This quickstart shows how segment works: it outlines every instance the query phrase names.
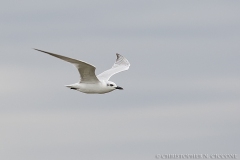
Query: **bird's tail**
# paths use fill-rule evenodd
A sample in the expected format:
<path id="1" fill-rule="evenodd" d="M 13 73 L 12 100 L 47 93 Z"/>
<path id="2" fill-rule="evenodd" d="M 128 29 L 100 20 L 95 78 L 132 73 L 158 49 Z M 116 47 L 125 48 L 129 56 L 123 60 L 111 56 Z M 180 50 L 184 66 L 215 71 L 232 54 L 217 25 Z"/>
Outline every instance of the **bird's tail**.
<path id="1" fill-rule="evenodd" d="M 67 87 L 71 89 L 76 89 L 74 90 L 78 89 L 75 84 L 71 84 L 69 85 L 65 85 L 65 87 Z"/>

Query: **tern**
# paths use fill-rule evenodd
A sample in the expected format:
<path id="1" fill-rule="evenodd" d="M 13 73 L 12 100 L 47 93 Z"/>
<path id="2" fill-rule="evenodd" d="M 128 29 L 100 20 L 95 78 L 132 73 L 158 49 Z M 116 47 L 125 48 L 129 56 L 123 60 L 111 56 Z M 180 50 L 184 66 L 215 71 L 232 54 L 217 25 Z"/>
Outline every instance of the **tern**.
<path id="1" fill-rule="evenodd" d="M 110 92 L 117 89 L 122 90 L 123 90 L 123 88 L 118 86 L 114 83 L 115 82 L 109 81 L 110 77 L 117 73 L 124 71 L 129 69 L 130 65 L 129 61 L 124 57 L 120 54 L 116 53 L 117 58 L 113 66 L 108 70 L 107 70 L 96 76 L 95 71 L 96 67 L 90 64 L 80 60 L 75 59 L 49 52 L 33 48 L 36 50 L 50 55 L 63 60 L 72 64 L 77 68 L 80 75 L 80 81 L 76 83 L 68 85 L 65 86 L 68 87 L 68 88 L 89 94 L 102 94 Z"/>

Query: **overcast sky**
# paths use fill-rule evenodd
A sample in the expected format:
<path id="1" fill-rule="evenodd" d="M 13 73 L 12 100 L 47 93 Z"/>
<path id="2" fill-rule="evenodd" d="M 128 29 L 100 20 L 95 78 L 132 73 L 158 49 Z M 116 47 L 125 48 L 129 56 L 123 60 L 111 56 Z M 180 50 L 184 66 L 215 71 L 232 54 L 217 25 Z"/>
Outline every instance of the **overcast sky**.
<path id="1" fill-rule="evenodd" d="M 150 0 L 146 1 L 136 0 L 111 1 L 107 0 L 80 0 L 61 1 L 53 0 L 29 1 L 8 0 L 1 3 L 0 8 L 0 104 L 0 160 L 91 160 L 95 159 L 104 160 L 146 160 L 155 159 L 155 154 L 211 154 L 215 153 L 224 154 L 239 154 L 240 142 L 240 53 L 240 1 L 234 0 Z M 94 65 L 98 74 L 112 66 L 116 58 L 115 52 L 125 56 L 131 64 L 130 70 L 113 76 L 111 80 L 125 89 L 101 95 L 90 95 L 71 90 L 63 86 L 74 83 L 79 80 L 78 72 L 72 65 L 43 53 L 31 49 L 36 48 L 82 60 Z"/>

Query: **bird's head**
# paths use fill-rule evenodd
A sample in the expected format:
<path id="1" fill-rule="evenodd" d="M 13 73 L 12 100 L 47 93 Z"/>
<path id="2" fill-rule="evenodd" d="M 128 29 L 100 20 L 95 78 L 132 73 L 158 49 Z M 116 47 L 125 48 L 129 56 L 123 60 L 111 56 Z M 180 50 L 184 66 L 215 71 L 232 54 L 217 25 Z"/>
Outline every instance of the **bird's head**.
<path id="1" fill-rule="evenodd" d="M 106 84 L 107 86 L 108 87 L 114 89 L 112 90 L 116 89 L 123 90 L 123 88 L 118 86 L 113 82 L 109 81 L 108 80 Z"/>

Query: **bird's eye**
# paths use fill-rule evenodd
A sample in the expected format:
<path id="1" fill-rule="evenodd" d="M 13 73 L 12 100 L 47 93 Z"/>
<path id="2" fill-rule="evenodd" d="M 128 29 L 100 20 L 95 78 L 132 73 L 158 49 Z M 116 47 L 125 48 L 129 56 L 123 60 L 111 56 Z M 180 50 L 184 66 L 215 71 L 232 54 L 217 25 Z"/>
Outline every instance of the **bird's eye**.
<path id="1" fill-rule="evenodd" d="M 112 84 L 110 84 L 110 86 L 115 86 Z"/>

